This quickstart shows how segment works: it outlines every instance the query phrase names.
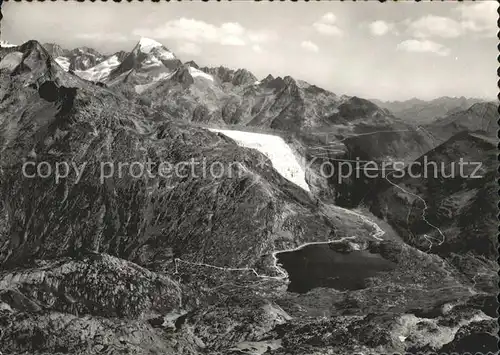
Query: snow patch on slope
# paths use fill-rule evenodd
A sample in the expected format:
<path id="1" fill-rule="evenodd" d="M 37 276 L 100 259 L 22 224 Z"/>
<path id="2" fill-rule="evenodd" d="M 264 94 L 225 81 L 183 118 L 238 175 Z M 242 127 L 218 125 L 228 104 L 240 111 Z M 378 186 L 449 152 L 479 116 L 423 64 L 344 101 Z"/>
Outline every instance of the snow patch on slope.
<path id="1" fill-rule="evenodd" d="M 145 37 L 141 38 L 138 44 L 139 48 L 139 50 L 143 53 L 147 54 L 151 52 L 152 49 L 163 46 L 162 44 L 154 40 L 147 38 L 143 38 Z"/>
<path id="2" fill-rule="evenodd" d="M 200 77 L 209 80 L 213 82 L 214 80 L 213 76 L 195 68 L 190 66 L 189 68 L 189 72 L 193 78 L 198 77 Z"/>
<path id="3" fill-rule="evenodd" d="M 163 65 L 160 59 L 154 56 L 148 56 L 142 63 L 142 69 L 146 69 L 145 70 L 153 68 L 160 67 Z"/>
<path id="4" fill-rule="evenodd" d="M 120 65 L 120 61 L 119 61 L 117 56 L 113 55 L 104 61 L 95 66 L 84 71 L 75 71 L 75 74 L 86 80 L 93 81 L 99 81 L 103 80 L 108 77 L 112 70 L 113 70 Z"/>
<path id="5" fill-rule="evenodd" d="M 210 131 L 219 132 L 235 140 L 241 146 L 255 149 L 259 151 L 270 159 L 275 170 L 281 175 L 288 180 L 307 191 L 310 191 L 305 179 L 305 171 L 299 163 L 289 145 L 280 137 L 272 135 L 232 130 L 209 129 Z"/>
<path id="6" fill-rule="evenodd" d="M 157 52 L 157 56 L 162 60 L 170 60 L 175 59 L 175 55 L 172 53 L 162 48 L 160 48 Z"/>
<path id="7" fill-rule="evenodd" d="M 55 58 L 56 63 L 60 66 L 61 66 L 64 71 L 68 71 L 70 66 L 70 62 L 68 58 L 63 56 L 58 56 L 60 57 Z"/>
<path id="8" fill-rule="evenodd" d="M 168 60 L 175 59 L 175 55 L 169 51 L 165 49 L 162 44 L 154 40 L 147 38 L 141 38 L 138 44 L 138 50 L 145 54 L 153 54 L 157 57 L 156 60 Z"/>

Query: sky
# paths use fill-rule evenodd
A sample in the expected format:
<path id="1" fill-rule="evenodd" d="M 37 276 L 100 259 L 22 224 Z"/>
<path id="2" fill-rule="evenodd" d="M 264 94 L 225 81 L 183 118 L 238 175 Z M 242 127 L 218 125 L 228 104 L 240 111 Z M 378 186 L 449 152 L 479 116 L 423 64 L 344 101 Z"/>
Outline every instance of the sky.
<path id="1" fill-rule="evenodd" d="M 277 76 L 292 76 L 336 93 L 383 100 L 405 100 L 415 97 L 426 100 L 444 96 L 461 96 L 494 99 L 497 94 L 497 1 L 459 2 L 344 2 L 254 2 L 241 0 L 229 2 L 121 2 L 8 2 L 3 4 L 2 39 L 17 44 L 34 38 L 42 43 L 53 42 L 70 49 L 80 46 L 89 46 L 109 55 L 119 50 L 130 51 L 141 37 L 152 38 L 162 43 L 184 61 L 193 60 L 201 66 L 225 66 L 231 68 L 247 68 L 260 79 L 270 74 Z"/>

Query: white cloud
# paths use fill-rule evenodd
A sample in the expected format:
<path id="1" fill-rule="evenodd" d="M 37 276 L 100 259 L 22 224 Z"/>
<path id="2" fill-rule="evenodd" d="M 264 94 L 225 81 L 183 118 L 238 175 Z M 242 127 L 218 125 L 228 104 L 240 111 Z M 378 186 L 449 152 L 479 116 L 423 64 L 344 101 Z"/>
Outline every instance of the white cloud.
<path id="1" fill-rule="evenodd" d="M 262 52 L 263 50 L 261 46 L 257 44 L 255 44 L 252 46 L 252 50 L 258 53 Z"/>
<path id="2" fill-rule="evenodd" d="M 319 33 L 324 35 L 335 36 L 342 36 L 343 32 L 336 24 L 336 18 L 334 14 L 330 12 L 325 14 L 311 26 Z"/>
<path id="3" fill-rule="evenodd" d="M 231 22 L 232 23 L 225 23 L 221 25 L 221 30 L 222 30 L 229 34 L 238 35 L 243 35 L 245 31 L 245 30 L 239 23 L 235 23 Z"/>
<path id="4" fill-rule="evenodd" d="M 342 36 L 343 32 L 342 31 L 338 26 L 320 23 L 314 23 L 313 26 L 316 30 L 319 33 L 324 35 L 337 36 Z"/>
<path id="5" fill-rule="evenodd" d="M 336 17 L 332 12 L 328 12 L 322 16 L 321 21 L 324 23 L 334 24 L 336 21 Z"/>
<path id="6" fill-rule="evenodd" d="M 495 36 L 497 31 L 498 31 L 497 26 L 498 12 L 497 14 L 498 3 L 495 1 L 482 1 L 471 4 L 459 4 L 455 11 L 459 14 L 463 28 L 475 32 L 479 32 Z"/>
<path id="7" fill-rule="evenodd" d="M 96 41 L 103 42 L 125 42 L 131 39 L 127 37 L 120 33 L 106 33 L 96 32 L 94 33 L 80 33 L 75 36 L 80 39 Z"/>
<path id="8" fill-rule="evenodd" d="M 194 43 L 188 42 L 186 42 L 182 44 L 181 45 L 177 50 L 180 54 L 181 53 L 192 55 L 198 55 L 200 54 L 202 50 L 200 46 Z"/>
<path id="9" fill-rule="evenodd" d="M 238 36 L 234 35 L 228 35 L 220 38 L 220 43 L 221 45 L 232 46 L 242 46 L 246 45 L 246 43 L 244 39 Z"/>
<path id="10" fill-rule="evenodd" d="M 216 43 L 228 46 L 242 46 L 251 43 L 259 43 L 271 41 L 277 38 L 274 32 L 268 31 L 258 31 L 248 30 L 238 23 L 234 22 L 230 22 L 217 26 L 206 22 L 188 18 L 182 18 L 169 21 L 162 25 L 152 29 L 144 28 L 133 30 L 134 36 L 141 36 L 150 37 L 156 39 L 169 39 L 184 40 L 193 43 Z"/>
<path id="11" fill-rule="evenodd" d="M 449 49 L 441 44 L 428 40 L 423 40 L 412 39 L 406 40 L 398 44 L 397 49 L 409 52 L 418 52 L 422 53 L 426 52 L 435 54 L 441 56 L 446 56 L 450 53 Z"/>
<path id="12" fill-rule="evenodd" d="M 314 43 L 310 41 L 305 41 L 301 42 L 301 47 L 306 50 L 313 52 L 317 52 L 319 51 L 319 47 Z"/>
<path id="13" fill-rule="evenodd" d="M 410 23 L 408 29 L 411 34 L 415 37 L 420 38 L 438 37 L 449 38 L 454 38 L 458 37 L 462 35 L 462 28 L 461 24 L 453 19 L 446 17 L 432 15 L 428 15 Z"/>
<path id="14" fill-rule="evenodd" d="M 369 29 L 372 34 L 376 36 L 382 36 L 390 32 L 395 31 L 395 26 L 393 23 L 389 23 L 382 20 L 378 20 L 369 24 Z"/>
<path id="15" fill-rule="evenodd" d="M 251 42 L 258 43 L 265 43 L 277 40 L 278 36 L 276 32 L 265 30 L 248 30 L 247 33 L 248 38 Z"/>
<path id="16" fill-rule="evenodd" d="M 429 38 L 433 37 L 452 38 L 456 38 L 468 34 L 473 33 L 481 35 L 496 36 L 497 31 L 497 20 L 498 16 L 497 12 L 498 4 L 496 1 L 483 1 L 471 4 L 460 3 L 452 12 L 452 17 L 448 17 L 429 15 L 420 18 L 414 21 L 410 21 L 408 27 L 409 33 L 418 38 Z"/>

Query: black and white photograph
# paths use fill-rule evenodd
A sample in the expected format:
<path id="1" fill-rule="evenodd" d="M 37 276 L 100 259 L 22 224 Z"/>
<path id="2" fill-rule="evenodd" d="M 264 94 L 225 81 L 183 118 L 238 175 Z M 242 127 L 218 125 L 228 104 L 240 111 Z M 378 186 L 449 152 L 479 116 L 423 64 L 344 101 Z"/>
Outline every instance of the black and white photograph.
<path id="1" fill-rule="evenodd" d="M 0 355 L 277 355 L 498 354 L 498 201 L 498 42 L 498 1 L 468 1 L 22 1 L 0 1 Z"/>

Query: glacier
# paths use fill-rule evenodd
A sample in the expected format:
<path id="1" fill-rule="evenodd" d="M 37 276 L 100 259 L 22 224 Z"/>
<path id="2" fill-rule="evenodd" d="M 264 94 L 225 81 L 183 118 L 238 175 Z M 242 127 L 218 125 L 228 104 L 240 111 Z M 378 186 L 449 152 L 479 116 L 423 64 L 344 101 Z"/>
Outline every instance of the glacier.
<path id="1" fill-rule="evenodd" d="M 275 170 L 286 179 L 305 190 L 311 192 L 305 178 L 305 171 L 294 154 L 291 148 L 281 137 L 273 135 L 234 130 L 228 130 L 209 128 L 210 131 L 221 133 L 236 141 L 238 145 L 248 148 L 252 148 L 257 150 L 269 158 Z"/>
<path id="2" fill-rule="evenodd" d="M 116 55 L 113 55 L 95 66 L 83 71 L 76 70 L 75 74 L 86 80 L 95 81 L 100 81 L 105 80 L 114 69 L 118 67 L 121 63 Z"/>

